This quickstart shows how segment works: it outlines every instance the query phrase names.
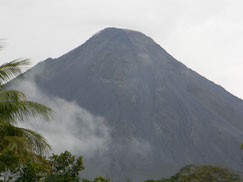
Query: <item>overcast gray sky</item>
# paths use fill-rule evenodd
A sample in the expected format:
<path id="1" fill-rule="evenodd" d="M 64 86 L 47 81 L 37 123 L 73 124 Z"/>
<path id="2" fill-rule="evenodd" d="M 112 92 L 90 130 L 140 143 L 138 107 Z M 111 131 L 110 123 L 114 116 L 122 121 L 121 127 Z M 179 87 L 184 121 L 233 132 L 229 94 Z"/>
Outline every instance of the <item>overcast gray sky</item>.
<path id="1" fill-rule="evenodd" d="M 152 38 L 178 60 L 207 78 L 222 86 L 227 90 L 239 97 L 243 98 L 243 10 L 243 0 L 0 0 L 0 38 L 6 39 L 5 49 L 0 52 L 0 57 L 1 63 L 18 58 L 31 58 L 34 64 L 48 57 L 56 58 L 80 45 L 96 32 L 107 27 L 118 27 L 139 30 Z"/>

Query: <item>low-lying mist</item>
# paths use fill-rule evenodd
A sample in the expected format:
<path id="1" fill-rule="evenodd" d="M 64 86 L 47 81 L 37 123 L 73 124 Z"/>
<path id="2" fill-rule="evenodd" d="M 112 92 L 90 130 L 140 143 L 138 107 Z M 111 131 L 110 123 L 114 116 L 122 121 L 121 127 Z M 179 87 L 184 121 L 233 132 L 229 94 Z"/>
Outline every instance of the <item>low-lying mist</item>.
<path id="1" fill-rule="evenodd" d="M 23 92 L 27 95 L 29 100 L 38 102 L 47 106 L 53 109 L 54 113 L 53 119 L 49 122 L 44 121 L 40 118 L 28 118 L 23 122 L 19 123 L 20 126 L 26 128 L 31 129 L 39 133 L 46 138 L 49 143 L 52 147 L 54 152 L 58 153 L 67 150 L 79 155 L 85 155 L 85 157 L 91 157 L 98 153 L 102 153 L 108 149 L 108 144 L 110 139 L 109 130 L 104 118 L 97 116 L 93 115 L 78 105 L 74 102 L 69 102 L 63 99 L 56 97 L 48 96 L 40 91 L 40 90 L 36 85 L 34 81 L 26 81 L 22 80 L 21 83 L 14 85 L 13 88 L 19 90 Z"/>

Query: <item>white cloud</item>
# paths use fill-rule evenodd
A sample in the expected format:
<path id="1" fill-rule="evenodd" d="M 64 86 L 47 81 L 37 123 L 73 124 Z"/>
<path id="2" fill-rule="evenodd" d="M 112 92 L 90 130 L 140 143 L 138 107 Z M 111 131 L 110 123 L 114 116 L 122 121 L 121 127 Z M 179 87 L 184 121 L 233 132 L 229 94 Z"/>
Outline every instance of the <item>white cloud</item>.
<path id="1" fill-rule="evenodd" d="M 44 94 L 40 92 L 40 91 L 34 82 L 25 81 L 21 81 L 21 84 L 13 86 L 15 89 L 19 89 L 29 96 L 29 99 L 42 103 L 48 106 L 54 110 L 54 119 L 49 122 L 45 122 L 39 118 L 35 119 L 31 118 L 30 119 L 26 119 L 24 123 L 20 123 L 21 126 L 27 128 L 34 130 L 43 135 L 51 145 L 55 152 L 62 152 L 66 150 L 73 152 L 76 154 L 83 155 L 87 158 L 94 156 L 97 152 L 101 153 L 107 151 L 110 140 L 110 135 L 109 129 L 105 122 L 104 118 L 99 117 L 93 115 L 73 102 L 69 102 L 59 98 L 55 97 L 51 97 Z"/>

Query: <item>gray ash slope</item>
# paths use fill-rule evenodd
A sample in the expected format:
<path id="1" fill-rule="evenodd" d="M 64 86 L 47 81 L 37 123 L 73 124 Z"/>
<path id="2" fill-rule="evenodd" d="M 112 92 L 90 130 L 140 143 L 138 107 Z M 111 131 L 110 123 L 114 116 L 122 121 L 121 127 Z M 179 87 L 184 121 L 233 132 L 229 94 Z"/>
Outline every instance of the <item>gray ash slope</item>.
<path id="1" fill-rule="evenodd" d="M 57 96 L 70 101 L 76 101 L 79 105 L 95 115 L 103 116 L 111 129 L 112 142 L 106 156 L 109 160 L 102 159 L 98 157 L 86 162 L 87 170 L 91 170 L 95 174 L 110 176 L 113 181 L 123 181 L 128 178 L 134 181 L 139 181 L 150 178 L 158 178 L 172 174 L 179 168 L 189 164 L 201 164 L 208 163 L 221 165 L 238 170 L 242 169 L 240 144 L 243 140 L 243 101 L 232 95 L 221 87 L 206 79 L 176 60 L 150 38 L 141 33 L 135 31 L 113 28 L 108 28 L 96 34 L 79 47 L 56 59 L 48 59 L 40 63 L 26 73 L 27 80 L 34 72 L 36 84 L 47 94 Z M 88 166 L 96 166 L 95 168 Z"/>

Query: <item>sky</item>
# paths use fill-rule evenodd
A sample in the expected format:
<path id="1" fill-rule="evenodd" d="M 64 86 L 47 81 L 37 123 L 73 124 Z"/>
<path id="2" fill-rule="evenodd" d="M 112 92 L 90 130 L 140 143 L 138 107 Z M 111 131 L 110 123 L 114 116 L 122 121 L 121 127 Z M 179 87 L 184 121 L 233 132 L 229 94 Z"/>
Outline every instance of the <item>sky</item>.
<path id="1" fill-rule="evenodd" d="M 56 58 L 75 48 L 83 43 L 90 37 L 97 32 L 107 27 L 114 27 L 132 29 L 142 32 L 159 44 L 176 59 L 210 80 L 222 86 L 227 90 L 237 96 L 243 99 L 243 13 L 242 9 L 243 5 L 243 0 L 152 0 L 0 0 L 0 38 L 4 48 L 0 53 L 0 64 L 18 58 L 31 58 L 33 65 L 49 57 Z"/>

